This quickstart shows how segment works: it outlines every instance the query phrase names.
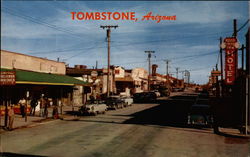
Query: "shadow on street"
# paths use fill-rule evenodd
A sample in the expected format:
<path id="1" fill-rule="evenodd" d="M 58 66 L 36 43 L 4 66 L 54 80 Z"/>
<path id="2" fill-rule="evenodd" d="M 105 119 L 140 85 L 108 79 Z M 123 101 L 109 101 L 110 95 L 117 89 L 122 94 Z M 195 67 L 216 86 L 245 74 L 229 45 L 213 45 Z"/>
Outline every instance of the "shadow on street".
<path id="1" fill-rule="evenodd" d="M 176 127 L 188 127 L 187 124 L 188 111 L 189 111 L 191 105 L 195 102 L 196 96 L 192 96 L 182 95 L 180 96 L 174 96 L 167 100 L 160 100 L 157 102 L 159 105 L 149 109 L 144 110 L 140 112 L 135 113 L 131 115 L 133 118 L 129 119 L 124 122 L 126 124 L 132 124 L 153 125 L 169 126 Z"/>

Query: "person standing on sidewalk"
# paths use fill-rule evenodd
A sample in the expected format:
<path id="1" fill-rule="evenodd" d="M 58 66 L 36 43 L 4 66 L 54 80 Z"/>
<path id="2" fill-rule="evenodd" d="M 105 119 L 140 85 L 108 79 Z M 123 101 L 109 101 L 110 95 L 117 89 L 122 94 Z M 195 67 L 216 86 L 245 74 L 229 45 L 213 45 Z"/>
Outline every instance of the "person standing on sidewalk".
<path id="1" fill-rule="evenodd" d="M 44 117 L 47 118 L 48 118 L 48 108 L 50 103 L 48 99 L 49 98 L 46 98 L 44 104 Z"/>
<path id="2" fill-rule="evenodd" d="M 25 117 L 26 108 L 25 110 L 26 106 L 26 102 L 25 98 L 21 98 L 23 99 L 19 100 L 20 107 L 20 111 L 23 118 Z"/>
<path id="3" fill-rule="evenodd" d="M 58 107 L 55 103 L 55 105 L 53 105 L 53 110 L 52 114 L 54 119 L 58 119 Z"/>
<path id="4" fill-rule="evenodd" d="M 13 129 L 14 118 L 15 116 L 13 105 L 11 105 L 9 110 L 8 111 L 8 119 L 9 117 L 8 129 L 11 130 Z"/>
<path id="5" fill-rule="evenodd" d="M 45 106 L 46 100 L 42 97 L 41 96 L 40 103 L 40 116 L 43 117 L 44 117 L 45 113 Z"/>

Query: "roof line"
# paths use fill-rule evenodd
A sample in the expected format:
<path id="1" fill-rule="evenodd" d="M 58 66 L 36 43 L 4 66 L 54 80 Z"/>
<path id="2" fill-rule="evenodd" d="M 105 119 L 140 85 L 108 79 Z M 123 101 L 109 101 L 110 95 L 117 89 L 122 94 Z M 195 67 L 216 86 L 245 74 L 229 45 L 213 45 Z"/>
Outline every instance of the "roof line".
<path id="1" fill-rule="evenodd" d="M 65 62 L 60 62 L 50 59 L 39 57 L 26 54 L 15 52 L 1 49 L 1 51 L 6 51 L 4 52 L 12 53 L 25 56 L 29 56 L 30 57 L 42 59 L 55 62 L 60 63 L 64 63 L 65 65 Z"/>

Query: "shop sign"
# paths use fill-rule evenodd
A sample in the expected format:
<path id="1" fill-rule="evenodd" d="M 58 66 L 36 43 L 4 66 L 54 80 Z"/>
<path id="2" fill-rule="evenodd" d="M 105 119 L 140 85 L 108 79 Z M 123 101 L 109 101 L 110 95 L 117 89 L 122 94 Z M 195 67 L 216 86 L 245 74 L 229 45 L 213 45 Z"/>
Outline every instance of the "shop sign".
<path id="1" fill-rule="evenodd" d="M 152 76 L 156 76 L 156 71 L 158 67 L 158 65 L 154 64 L 152 66 Z"/>
<path id="2" fill-rule="evenodd" d="M 233 37 L 228 37 L 224 39 L 224 43 L 223 43 L 225 47 L 225 83 L 229 85 L 232 85 L 234 83 L 236 75 L 237 65 L 238 64 L 237 61 L 238 57 L 237 55 L 237 51 L 239 47 L 239 42 L 238 44 L 237 38 Z"/>
<path id="3" fill-rule="evenodd" d="M 91 73 L 91 77 L 94 79 L 98 76 L 98 72 L 96 71 L 92 71 Z"/>
<path id="4" fill-rule="evenodd" d="M 215 70 L 211 72 L 212 76 L 216 76 L 214 77 L 219 76 L 221 75 L 221 72 L 219 71 L 215 71 Z"/>
<path id="5" fill-rule="evenodd" d="M 0 85 L 15 85 L 16 83 L 16 75 L 15 71 L 0 71 Z"/>

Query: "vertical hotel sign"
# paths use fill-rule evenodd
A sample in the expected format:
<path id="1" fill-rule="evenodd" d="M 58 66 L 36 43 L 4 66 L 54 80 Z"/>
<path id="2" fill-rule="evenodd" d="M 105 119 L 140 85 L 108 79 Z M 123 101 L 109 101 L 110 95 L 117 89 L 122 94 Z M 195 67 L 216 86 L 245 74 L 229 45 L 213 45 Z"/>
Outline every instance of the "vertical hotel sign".
<path id="1" fill-rule="evenodd" d="M 224 39 L 224 43 L 222 44 L 222 48 L 225 48 L 225 83 L 229 85 L 233 85 L 236 77 L 237 68 L 238 60 L 237 51 L 239 47 L 239 44 L 236 37 L 228 37 Z"/>

